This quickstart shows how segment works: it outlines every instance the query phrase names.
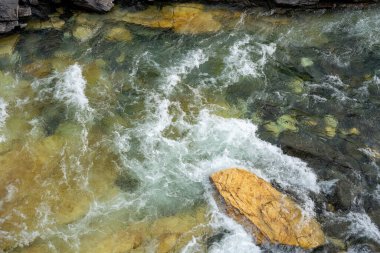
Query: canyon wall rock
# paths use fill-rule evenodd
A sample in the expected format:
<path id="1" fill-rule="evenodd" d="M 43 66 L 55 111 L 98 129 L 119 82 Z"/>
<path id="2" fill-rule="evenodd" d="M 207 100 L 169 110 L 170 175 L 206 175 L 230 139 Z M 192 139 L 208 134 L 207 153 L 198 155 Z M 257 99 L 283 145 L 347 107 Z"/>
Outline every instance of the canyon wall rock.
<path id="1" fill-rule="evenodd" d="M 232 168 L 217 172 L 211 175 L 211 180 L 222 197 L 225 202 L 227 214 L 243 225 L 254 234 L 258 243 L 261 244 L 267 242 L 278 244 L 300 247 L 306 249 L 310 249 L 318 247 L 325 243 L 325 237 L 320 225 L 315 219 L 304 216 L 300 207 L 287 196 L 279 192 L 266 181 L 243 169 Z"/>
<path id="2" fill-rule="evenodd" d="M 19 5 L 19 1 L 17 0 L 3 0 L 1 1 L 0 2 L 0 34 L 9 32 L 16 28 L 20 26 L 23 27 L 24 25 L 23 23 L 19 21 L 19 17 L 20 18 L 26 17 L 31 15 L 31 8 L 26 5 Z"/>
<path id="3" fill-rule="evenodd" d="M 47 5 L 52 6 L 60 4 L 55 1 L 48 1 L 43 4 L 36 0 L 0 0 L 0 34 L 8 33 L 19 27 L 24 28 L 26 24 L 25 18 L 32 16 L 32 6 L 38 13 L 41 11 L 38 11 L 39 5 Z M 113 6 L 113 0 L 71 0 L 66 2 L 63 4 L 71 5 L 87 9 L 91 11 L 102 12 L 106 12 L 110 10 Z M 37 14 L 38 17 L 41 14 Z"/>

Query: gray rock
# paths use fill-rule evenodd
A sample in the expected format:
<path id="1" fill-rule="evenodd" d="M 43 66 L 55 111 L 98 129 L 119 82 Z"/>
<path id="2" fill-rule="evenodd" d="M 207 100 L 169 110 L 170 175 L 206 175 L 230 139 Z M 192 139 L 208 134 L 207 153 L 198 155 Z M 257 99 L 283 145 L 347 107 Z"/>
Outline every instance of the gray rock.
<path id="1" fill-rule="evenodd" d="M 278 5 L 296 6 L 303 6 L 314 5 L 318 4 L 319 0 L 274 0 L 274 2 Z"/>
<path id="2" fill-rule="evenodd" d="M 333 195 L 333 203 L 337 209 L 345 211 L 348 211 L 352 205 L 357 194 L 357 189 L 350 181 L 343 179 L 337 182 L 335 186 L 335 191 Z"/>
<path id="3" fill-rule="evenodd" d="M 0 34 L 5 33 L 7 33 L 11 31 L 17 27 L 18 25 L 19 27 L 19 25 L 18 21 L 11 21 L 9 22 L 0 22 Z"/>
<path id="4" fill-rule="evenodd" d="M 27 17 L 32 15 L 32 12 L 30 7 L 19 7 L 18 12 L 18 16 L 19 18 L 23 17 Z"/>
<path id="5" fill-rule="evenodd" d="M 23 4 L 23 6 L 19 6 L 19 1 L 17 0 L 0 0 L 0 34 L 7 33 L 13 30 L 17 27 L 23 27 L 26 25 L 19 22 L 19 18 L 22 18 L 27 17 L 32 15 L 32 11 L 30 7 L 24 4 L 28 4 L 30 3 L 21 1 L 21 4 Z"/>
<path id="6" fill-rule="evenodd" d="M 18 19 L 18 10 L 19 6 L 18 4 L 18 0 L 1 0 L 0 3 L 0 21 L 17 21 Z"/>
<path id="7" fill-rule="evenodd" d="M 110 10 L 113 6 L 113 0 L 72 0 L 73 4 L 77 6 L 92 10 L 100 12 L 106 12 Z"/>

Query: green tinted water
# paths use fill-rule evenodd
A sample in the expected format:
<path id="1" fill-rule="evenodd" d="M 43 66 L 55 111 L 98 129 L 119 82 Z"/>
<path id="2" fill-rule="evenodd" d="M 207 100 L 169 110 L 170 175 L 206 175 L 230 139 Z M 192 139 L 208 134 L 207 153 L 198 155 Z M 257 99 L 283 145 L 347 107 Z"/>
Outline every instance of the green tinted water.
<path id="1" fill-rule="evenodd" d="M 0 186 L 0 244 L 2 250 L 13 252 L 226 252 L 260 252 L 251 236 L 217 209 L 212 197 L 213 191 L 208 179 L 212 172 L 233 166 L 243 167 L 274 183 L 297 200 L 309 214 L 317 217 L 332 244 L 326 250 L 347 250 L 351 252 L 374 252 L 379 249 L 379 150 L 380 54 L 379 15 L 377 9 L 306 13 L 294 13 L 291 17 L 271 15 L 263 10 L 254 10 L 243 13 L 223 7 L 206 7 L 193 5 L 179 7 L 175 20 L 166 9 L 150 8 L 141 14 L 118 8 L 107 15 L 54 13 L 50 22 L 31 22 L 27 31 L 7 38 L 0 48 Z M 293 250 L 267 246 L 264 251 L 280 252 Z"/>

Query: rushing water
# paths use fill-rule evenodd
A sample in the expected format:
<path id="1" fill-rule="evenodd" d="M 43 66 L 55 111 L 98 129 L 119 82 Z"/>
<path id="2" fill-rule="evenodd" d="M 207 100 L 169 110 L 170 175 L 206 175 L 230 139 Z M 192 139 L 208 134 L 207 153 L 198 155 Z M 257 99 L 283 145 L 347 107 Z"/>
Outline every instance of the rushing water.
<path id="1" fill-rule="evenodd" d="M 118 8 L 106 15 L 66 13 L 54 14 L 51 23 L 30 23 L 30 28 L 18 36 L 15 50 L 0 57 L 0 251 L 21 252 L 175 252 L 294 252 L 294 249 L 270 246 L 258 247 L 251 236 L 239 225 L 219 211 L 213 199 L 214 191 L 209 181 L 210 174 L 221 169 L 236 166 L 248 169 L 272 183 L 295 199 L 307 213 L 320 221 L 330 243 L 320 251 L 375 252 L 380 250 L 380 188 L 379 184 L 380 134 L 380 16 L 378 10 L 350 10 L 329 12 L 295 13 L 290 17 L 273 15 L 262 10 L 244 12 L 219 7 L 202 10 L 203 16 L 194 24 L 166 29 L 161 19 L 160 28 L 140 26 L 157 23 L 138 20 L 139 14 Z M 161 15 L 159 7 L 154 14 Z"/>

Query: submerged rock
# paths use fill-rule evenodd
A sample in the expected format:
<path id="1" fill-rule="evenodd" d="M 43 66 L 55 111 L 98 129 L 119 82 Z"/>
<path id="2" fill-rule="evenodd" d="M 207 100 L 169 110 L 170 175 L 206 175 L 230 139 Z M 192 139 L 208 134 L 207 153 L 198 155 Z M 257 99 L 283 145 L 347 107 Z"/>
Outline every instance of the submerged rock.
<path id="1" fill-rule="evenodd" d="M 72 34 L 78 40 L 82 42 L 86 41 L 92 38 L 97 32 L 100 28 L 102 24 L 102 20 L 100 15 L 83 13 L 74 17 L 75 23 Z"/>
<path id="2" fill-rule="evenodd" d="M 73 32 L 73 36 L 77 39 L 82 42 L 86 41 L 91 38 L 94 34 L 94 30 L 92 28 L 88 27 L 76 27 Z"/>
<path id="3" fill-rule="evenodd" d="M 267 182 L 253 174 L 243 169 L 232 168 L 217 172 L 211 175 L 211 180 L 214 184 L 226 203 L 226 210 L 229 215 L 252 231 L 256 238 L 258 243 L 271 242 L 271 243 L 287 245 L 310 249 L 318 247 L 325 243 L 325 237 L 320 225 L 315 219 L 304 216 L 300 207 L 288 197 L 278 191 Z"/>
<path id="4" fill-rule="evenodd" d="M 178 252 L 195 237 L 200 237 L 209 234 L 211 230 L 205 223 L 207 223 L 207 216 L 206 209 L 202 206 L 185 212 L 181 212 L 171 216 L 161 217 L 157 219 L 143 221 L 132 223 L 127 225 L 114 219 L 109 220 L 103 217 L 101 222 L 103 226 L 101 230 L 95 230 L 89 231 L 80 238 L 81 242 L 77 251 L 84 253 L 95 253 L 150 252 L 164 253 L 169 252 Z M 59 247 L 60 252 L 72 252 L 73 248 L 69 248 L 69 244 L 63 244 L 53 238 L 47 240 L 39 241 L 28 247 L 23 248 L 20 252 L 25 253 L 37 252 L 40 253 L 47 253 L 51 252 L 50 246 L 54 245 Z"/>
<path id="5" fill-rule="evenodd" d="M 300 94 L 304 92 L 304 82 L 303 80 L 299 78 L 296 78 L 292 80 L 288 85 L 295 94 Z"/>
<path id="6" fill-rule="evenodd" d="M 63 71 L 69 66 L 73 64 L 74 64 L 74 60 L 68 56 L 62 56 L 56 56 L 51 58 L 45 59 L 40 59 L 36 60 L 33 62 L 22 67 L 22 72 L 23 72 L 28 75 L 37 78 L 41 78 L 46 77 L 54 71 Z"/>
<path id="7" fill-rule="evenodd" d="M 270 122 L 264 125 L 264 126 L 269 132 L 273 133 L 274 136 L 278 137 L 280 133 L 285 132 L 283 131 L 298 132 L 299 129 L 297 125 L 298 123 L 296 119 L 291 115 L 288 115 L 286 114 L 279 117 L 276 122 Z"/>
<path id="8" fill-rule="evenodd" d="M 302 58 L 301 59 L 301 63 L 302 67 L 309 67 L 314 65 L 314 63 L 310 58 L 304 57 Z"/>
<path id="9" fill-rule="evenodd" d="M 325 129 L 325 134 L 326 136 L 331 138 L 335 137 L 338 124 L 338 121 L 331 115 L 327 115 L 324 117 Z"/>
<path id="10" fill-rule="evenodd" d="M 83 147 L 81 136 L 82 126 L 65 123 L 59 126 L 55 134 L 24 146 L 18 146 L 4 154 L 0 154 L 0 199 L 6 201 L 0 202 L 0 209 L 1 231 L 4 235 L 0 240 L 0 252 L 6 251 L 29 244 L 39 236 L 51 228 L 53 229 L 73 222 L 84 216 L 89 209 L 93 200 L 104 201 L 116 195 L 120 190 L 113 184 L 117 176 L 116 162 L 117 158 L 105 148 L 99 148 L 98 152 L 107 155 L 99 156 L 97 152 L 81 155 Z"/>
<path id="11" fill-rule="evenodd" d="M 58 30 L 63 28 L 66 22 L 58 17 L 54 16 L 47 20 L 43 21 L 39 20 L 33 20 L 29 22 L 26 29 L 29 30 L 37 30 L 50 29 L 54 29 Z"/>
<path id="12" fill-rule="evenodd" d="M 121 27 L 114 27 L 109 30 L 106 34 L 106 39 L 112 41 L 131 41 L 132 39 L 132 35 L 129 30 L 126 29 L 126 28 L 119 26 Z"/>
<path id="13" fill-rule="evenodd" d="M 0 39 L 0 57 L 3 56 L 11 56 L 19 39 L 19 35 L 17 34 L 16 34 L 3 38 Z"/>

